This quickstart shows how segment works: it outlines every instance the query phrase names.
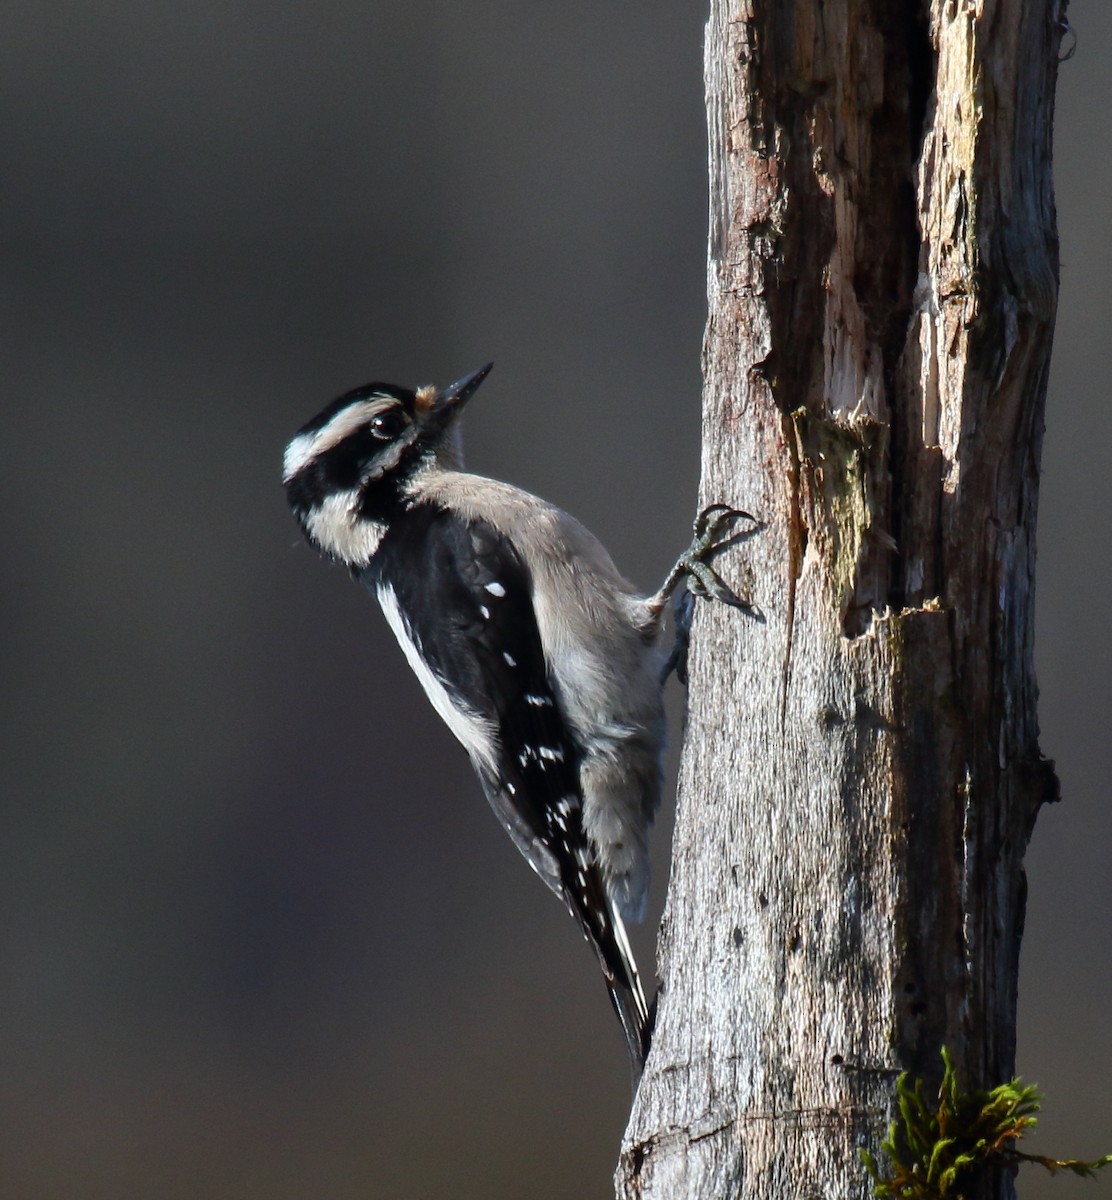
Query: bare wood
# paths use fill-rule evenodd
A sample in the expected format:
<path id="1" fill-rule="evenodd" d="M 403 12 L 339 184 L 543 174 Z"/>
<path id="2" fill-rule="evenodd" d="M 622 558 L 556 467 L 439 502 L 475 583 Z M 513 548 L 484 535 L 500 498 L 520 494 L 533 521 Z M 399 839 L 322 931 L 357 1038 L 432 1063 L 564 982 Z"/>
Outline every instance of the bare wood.
<path id="1" fill-rule="evenodd" d="M 712 177 L 704 406 L 704 500 L 736 503 L 763 517 L 767 529 L 720 563 L 727 577 L 747 563 L 763 623 L 718 606 L 699 605 L 690 665 L 690 700 L 671 881 L 660 941 L 662 993 L 651 1055 L 632 1112 L 617 1175 L 619 1197 L 863 1197 L 870 1193 L 858 1147 L 879 1148 L 900 1069 L 936 1078 L 943 1043 L 971 1084 L 999 1083 L 1013 1068 L 1017 966 L 1024 900 L 1022 858 L 1039 803 L 1054 796 L 1054 771 L 1039 755 L 1032 656 L 1035 522 L 1044 399 L 1057 292 L 1057 251 L 1051 179 L 1051 117 L 1062 11 L 1058 0 L 926 0 L 920 5 L 858 0 L 712 0 L 705 59 Z M 979 1196 L 1006 1197 L 1011 1182 L 983 1180 Z"/>

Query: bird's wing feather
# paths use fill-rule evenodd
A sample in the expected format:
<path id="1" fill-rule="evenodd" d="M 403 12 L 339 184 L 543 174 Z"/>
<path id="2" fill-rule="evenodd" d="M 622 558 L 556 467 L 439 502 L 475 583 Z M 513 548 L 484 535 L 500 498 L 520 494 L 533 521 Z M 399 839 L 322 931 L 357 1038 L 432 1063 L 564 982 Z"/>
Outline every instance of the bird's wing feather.
<path id="1" fill-rule="evenodd" d="M 579 769 L 581 754 L 563 720 L 536 622 L 529 571 L 507 538 L 485 520 L 461 518 L 432 505 L 393 527 L 380 548 L 367 584 L 375 588 L 400 639 L 432 700 L 471 755 L 489 802 L 519 849 L 543 880 L 564 899 L 599 957 L 608 981 L 634 994 L 641 1009 L 645 1005 L 621 922 L 608 895 L 583 825 Z M 444 700 L 452 703 L 452 714 L 446 714 Z"/>
<path id="2" fill-rule="evenodd" d="M 410 661 L 421 659 L 420 678 L 442 717 L 445 699 L 466 717 L 446 719 L 470 755 L 509 832 L 520 846 L 523 838 L 549 842 L 548 813 L 567 797 L 578 805 L 580 755 L 560 717 L 534 616 L 530 575 L 509 541 L 485 522 L 461 519 L 438 508 L 415 512 L 385 539 L 376 560 L 376 588 L 397 634 L 410 640 Z M 535 864 L 544 878 L 552 878 L 550 864 Z M 513 812 L 507 817 L 502 796 L 508 792 Z"/>

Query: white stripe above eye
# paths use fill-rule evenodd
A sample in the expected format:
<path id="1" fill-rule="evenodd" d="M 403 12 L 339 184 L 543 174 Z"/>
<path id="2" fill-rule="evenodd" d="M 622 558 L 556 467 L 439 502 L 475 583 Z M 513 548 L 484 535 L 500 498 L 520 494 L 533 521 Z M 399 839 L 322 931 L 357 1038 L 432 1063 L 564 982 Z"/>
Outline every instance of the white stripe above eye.
<path id="1" fill-rule="evenodd" d="M 314 455 L 313 447 L 316 441 L 316 435 L 310 434 L 298 434 L 291 441 L 286 448 L 284 456 L 283 471 L 283 482 L 286 483 L 306 465 Z"/>
<path id="2" fill-rule="evenodd" d="M 317 431 L 299 434 L 292 439 L 284 453 L 283 481 L 287 482 L 313 460 L 337 445 L 377 414 L 398 405 L 397 399 L 384 395 L 378 395 L 351 404 L 332 417 L 330 421 Z"/>

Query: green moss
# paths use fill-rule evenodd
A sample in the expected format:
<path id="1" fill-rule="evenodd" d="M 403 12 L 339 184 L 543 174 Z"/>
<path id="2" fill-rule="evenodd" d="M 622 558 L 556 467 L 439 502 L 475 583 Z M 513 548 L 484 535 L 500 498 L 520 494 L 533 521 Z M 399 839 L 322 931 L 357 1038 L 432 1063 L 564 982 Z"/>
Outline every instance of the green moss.
<path id="1" fill-rule="evenodd" d="M 902 1073 L 897 1083 L 898 1119 L 893 1122 L 881 1149 L 891 1162 L 892 1174 L 883 1176 L 873 1156 L 863 1149 L 860 1156 L 873 1179 L 875 1196 L 903 1200 L 961 1200 L 961 1189 L 978 1169 L 993 1164 L 1003 1166 L 1027 1162 L 1038 1163 L 1053 1174 L 1064 1170 L 1087 1178 L 1112 1162 L 1112 1154 L 1091 1162 L 1072 1159 L 1056 1159 L 1019 1152 L 1014 1144 L 1036 1125 L 1041 1098 L 1035 1087 L 1023 1084 L 1018 1077 L 987 1091 L 961 1092 L 948 1050 L 942 1049 L 944 1072 L 935 1105 L 924 1099 L 924 1081 Z"/>

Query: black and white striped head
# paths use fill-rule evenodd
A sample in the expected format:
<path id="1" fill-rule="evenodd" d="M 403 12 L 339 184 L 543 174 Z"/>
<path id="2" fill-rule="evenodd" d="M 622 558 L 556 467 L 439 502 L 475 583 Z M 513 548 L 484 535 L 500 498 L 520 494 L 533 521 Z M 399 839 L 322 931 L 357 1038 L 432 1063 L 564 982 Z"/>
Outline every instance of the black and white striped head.
<path id="1" fill-rule="evenodd" d="M 285 450 L 283 476 L 288 502 L 307 536 L 324 551 L 354 567 L 365 565 L 376 550 L 383 524 L 397 507 L 412 476 L 434 459 L 460 411 L 494 365 L 489 363 L 441 391 L 431 386 L 412 389 L 384 383 L 371 383 L 340 396 L 298 431 Z"/>

